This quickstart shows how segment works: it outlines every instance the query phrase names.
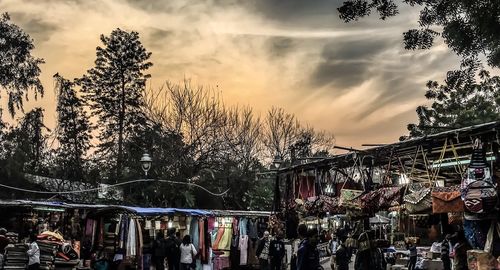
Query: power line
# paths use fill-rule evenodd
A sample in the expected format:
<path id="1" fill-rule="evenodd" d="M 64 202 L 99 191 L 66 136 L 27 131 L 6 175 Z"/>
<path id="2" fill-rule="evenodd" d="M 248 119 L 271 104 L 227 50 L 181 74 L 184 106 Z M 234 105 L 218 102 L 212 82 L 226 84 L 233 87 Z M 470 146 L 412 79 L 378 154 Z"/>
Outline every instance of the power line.
<path id="1" fill-rule="evenodd" d="M 228 193 L 230 189 L 229 188 L 221 193 L 215 193 L 198 184 L 186 182 L 180 182 L 168 180 L 160 179 L 140 179 L 136 180 L 133 180 L 115 184 L 109 185 L 105 187 L 108 188 L 127 185 L 135 183 L 159 182 L 163 183 L 178 184 L 192 186 L 199 188 L 212 195 L 221 197 Z M 79 190 L 67 191 L 43 191 L 35 190 L 20 188 L 2 184 L 0 184 L 0 187 L 29 193 L 42 194 L 50 194 L 54 195 L 65 194 L 74 194 L 98 191 L 102 188 L 92 188 Z"/>

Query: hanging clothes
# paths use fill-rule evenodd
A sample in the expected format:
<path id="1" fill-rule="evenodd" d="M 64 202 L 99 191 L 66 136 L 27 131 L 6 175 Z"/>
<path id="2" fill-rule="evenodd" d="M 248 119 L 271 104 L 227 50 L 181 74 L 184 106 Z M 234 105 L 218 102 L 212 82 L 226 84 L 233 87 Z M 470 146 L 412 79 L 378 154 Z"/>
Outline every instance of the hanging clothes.
<path id="1" fill-rule="evenodd" d="M 248 235 L 247 229 L 248 223 L 248 219 L 243 217 L 243 218 L 240 219 L 239 224 L 239 232 L 240 236 L 243 235 Z"/>
<path id="2" fill-rule="evenodd" d="M 232 227 L 233 231 L 233 235 L 238 235 L 239 232 L 238 227 L 238 219 L 234 218 L 233 217 Z"/>
<path id="3" fill-rule="evenodd" d="M 209 254 L 207 263 L 203 264 L 202 269 L 203 270 L 212 270 L 213 268 L 213 262 L 212 264 L 213 258 L 213 253 L 211 248 L 209 248 L 209 250 L 208 254 Z"/>
<path id="4" fill-rule="evenodd" d="M 99 223 L 99 231 L 98 246 L 99 248 L 103 248 L 104 246 L 104 221 L 103 217 L 101 217 Z"/>
<path id="5" fill-rule="evenodd" d="M 202 261 L 206 261 L 206 257 L 207 255 L 205 252 L 205 244 L 206 244 L 205 240 L 204 219 L 199 219 L 198 228 L 199 226 L 199 241 L 198 252 L 200 255 L 200 260 Z"/>
<path id="6" fill-rule="evenodd" d="M 210 232 L 210 233 L 214 231 L 216 229 L 215 226 L 215 217 L 209 217 L 208 220 L 208 232 Z"/>
<path id="7" fill-rule="evenodd" d="M 143 252 L 142 254 L 143 248 L 143 237 L 142 232 L 141 225 L 138 219 L 135 220 L 136 224 L 137 234 L 138 235 L 137 240 L 138 238 L 137 247 L 138 265 L 138 270 L 142 270 L 143 264 Z"/>
<path id="8" fill-rule="evenodd" d="M 219 248 L 223 250 L 230 250 L 231 245 L 232 231 L 233 230 L 227 229 L 226 229 L 223 234 L 222 238 L 219 244 Z"/>
<path id="9" fill-rule="evenodd" d="M 127 216 L 123 215 L 122 217 L 120 229 L 119 238 L 119 247 L 122 251 L 123 250 L 126 248 L 127 237 L 127 233 L 128 229 L 129 221 Z"/>
<path id="10" fill-rule="evenodd" d="M 255 219 L 250 219 L 248 223 L 248 235 L 250 239 L 257 239 L 258 237 L 258 221 Z"/>
<path id="11" fill-rule="evenodd" d="M 242 235 L 244 236 L 240 236 L 239 242 L 240 258 L 240 265 L 247 265 L 248 259 L 248 236 L 246 235 Z"/>
<path id="12" fill-rule="evenodd" d="M 191 221 L 190 233 L 193 245 L 199 250 L 199 224 L 198 219 L 197 217 L 193 217 Z"/>
<path id="13" fill-rule="evenodd" d="M 214 243 L 213 245 L 213 249 L 216 250 L 222 249 L 222 247 L 220 245 L 225 230 L 223 226 L 220 226 L 216 234 L 216 238 Z"/>
<path id="14" fill-rule="evenodd" d="M 296 190 L 298 190 L 298 197 L 304 200 L 305 200 L 311 197 L 314 197 L 316 193 L 315 190 L 315 177 L 313 176 L 300 175 L 297 180 L 296 185 Z"/>
<path id="15" fill-rule="evenodd" d="M 137 255 L 136 238 L 136 224 L 134 220 L 135 219 L 130 219 L 127 238 L 126 252 L 126 256 L 128 257 Z"/>
<path id="16" fill-rule="evenodd" d="M 207 264 L 211 262 L 210 255 L 211 251 L 211 236 L 208 230 L 208 220 L 206 219 L 204 219 L 204 225 L 203 223 L 204 233 L 205 238 L 204 236 L 205 241 L 203 253 L 205 254 L 205 259 L 201 261 L 202 263 L 203 264 Z"/>
<path id="17" fill-rule="evenodd" d="M 247 265 L 259 265 L 259 261 L 256 255 L 256 251 L 258 239 L 253 240 L 249 239 L 248 250 L 247 254 L 248 262 L 247 260 Z"/>

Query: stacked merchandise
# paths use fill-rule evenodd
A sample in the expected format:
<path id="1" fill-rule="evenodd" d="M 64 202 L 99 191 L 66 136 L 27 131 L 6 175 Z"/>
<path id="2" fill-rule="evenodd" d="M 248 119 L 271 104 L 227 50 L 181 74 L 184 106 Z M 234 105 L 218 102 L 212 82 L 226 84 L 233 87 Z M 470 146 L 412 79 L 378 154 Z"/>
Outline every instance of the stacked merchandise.
<path id="1" fill-rule="evenodd" d="M 18 243 L 18 239 L 19 237 L 17 233 L 11 232 L 7 232 L 7 234 L 5 235 L 8 240 L 9 238 L 9 242 L 12 243 Z"/>
<path id="2" fill-rule="evenodd" d="M 116 234 L 113 232 L 109 232 L 109 231 L 104 234 L 104 249 L 106 254 L 115 254 L 116 238 Z"/>
<path id="3" fill-rule="evenodd" d="M 63 243 L 63 244 L 59 246 L 59 250 L 56 255 L 55 262 L 55 268 L 58 270 L 70 270 L 74 269 L 78 266 L 79 262 L 79 258 L 78 254 L 71 244 L 67 243 Z"/>
<path id="4" fill-rule="evenodd" d="M 55 268 L 54 262 L 56 253 L 58 249 L 58 244 L 49 242 L 50 241 L 37 241 L 37 243 L 40 249 L 40 270 L 54 270 Z"/>
<path id="5" fill-rule="evenodd" d="M 28 261 L 27 250 L 27 246 L 24 244 L 17 244 L 13 245 L 9 245 L 6 249 L 6 261 L 4 267 L 4 269 L 8 270 L 12 270 L 25 269 L 27 266 Z"/>

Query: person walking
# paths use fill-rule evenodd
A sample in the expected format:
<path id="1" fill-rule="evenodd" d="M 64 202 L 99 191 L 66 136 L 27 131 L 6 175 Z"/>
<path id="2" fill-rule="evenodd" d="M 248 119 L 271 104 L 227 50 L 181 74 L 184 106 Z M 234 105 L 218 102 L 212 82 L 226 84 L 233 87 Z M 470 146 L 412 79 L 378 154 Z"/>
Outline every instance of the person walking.
<path id="1" fill-rule="evenodd" d="M 168 236 L 165 242 L 166 256 L 169 270 L 179 270 L 180 264 L 180 258 L 181 256 L 180 251 L 181 241 L 177 235 L 175 229 L 170 229 L 168 232 Z"/>
<path id="2" fill-rule="evenodd" d="M 416 266 L 417 258 L 417 254 L 418 256 L 416 244 L 414 241 L 410 241 L 408 244 L 408 249 L 410 253 L 410 259 L 408 263 L 408 270 L 414 270 Z"/>
<path id="3" fill-rule="evenodd" d="M 283 235 L 280 231 L 277 235 L 276 239 L 271 241 L 270 244 L 269 254 L 270 258 L 271 270 L 281 270 L 281 266 L 285 255 L 285 246 L 283 240 Z"/>
<path id="4" fill-rule="evenodd" d="M 300 241 L 297 252 L 297 265 L 296 270 L 305 270 L 310 269 L 308 265 L 308 261 L 309 253 L 311 253 L 310 249 L 311 249 L 309 241 L 308 232 L 307 226 L 305 224 L 301 224 L 298 228 L 298 233 L 300 240 Z"/>
<path id="5" fill-rule="evenodd" d="M 331 256 L 330 261 L 330 265 L 332 270 L 335 270 L 336 262 L 336 252 L 339 247 L 336 237 L 333 233 L 332 236 L 332 238 L 329 243 L 328 246 L 328 251 Z M 347 252 L 347 249 L 346 250 Z"/>
<path id="6" fill-rule="evenodd" d="M 259 243 L 258 248 L 257 246 L 256 254 L 259 259 L 260 269 L 263 270 L 269 270 L 270 268 L 269 259 L 270 239 L 270 235 L 268 231 L 265 231 L 263 236 Z"/>
<path id="7" fill-rule="evenodd" d="M 36 234 L 32 233 L 29 238 L 30 242 L 27 252 L 29 260 L 28 261 L 28 270 L 38 270 L 40 266 L 40 250 L 38 245 L 36 241 L 37 239 Z"/>
<path id="8" fill-rule="evenodd" d="M 196 268 L 193 266 L 195 262 L 195 258 L 198 253 L 194 245 L 192 244 L 191 239 L 189 235 L 184 236 L 184 237 L 180 246 L 180 270 L 191 270 Z"/>
<path id="9" fill-rule="evenodd" d="M 152 246 L 153 254 L 153 262 L 156 268 L 156 270 L 163 270 L 165 269 L 164 264 L 166 254 L 165 245 L 165 241 L 162 233 L 158 231 L 155 241 L 154 241 Z"/>
<path id="10" fill-rule="evenodd" d="M 450 250 L 450 240 L 451 236 L 448 234 L 447 234 L 444 239 L 441 243 L 441 259 L 443 263 L 443 269 L 446 270 L 451 270 Z"/>
<path id="11" fill-rule="evenodd" d="M 346 242 L 345 240 L 347 239 L 341 239 L 340 245 L 338 247 L 335 254 L 335 264 L 336 265 L 332 266 L 332 270 L 334 269 L 337 270 L 348 270 L 349 268 L 349 264 L 351 260 L 351 258 L 349 250 L 345 243 Z"/>

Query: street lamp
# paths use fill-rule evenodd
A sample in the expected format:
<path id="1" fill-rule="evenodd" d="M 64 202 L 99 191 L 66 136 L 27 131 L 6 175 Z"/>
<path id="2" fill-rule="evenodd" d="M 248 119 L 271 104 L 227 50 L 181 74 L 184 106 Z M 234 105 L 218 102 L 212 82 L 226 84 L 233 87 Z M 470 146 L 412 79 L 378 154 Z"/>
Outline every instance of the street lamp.
<path id="1" fill-rule="evenodd" d="M 281 155 L 275 155 L 274 159 L 272 164 L 273 164 L 274 169 L 279 170 L 280 167 L 283 162 L 283 161 L 280 156 Z"/>
<path id="2" fill-rule="evenodd" d="M 280 156 L 281 155 L 275 155 L 275 157 L 273 161 L 274 170 L 276 171 L 275 182 L 275 190 L 273 207 L 273 211 L 275 212 L 279 212 L 280 208 L 281 198 L 280 193 L 279 174 L 279 169 L 283 161 Z"/>
<path id="3" fill-rule="evenodd" d="M 141 159 L 140 158 L 141 166 L 145 174 L 146 178 L 147 178 L 148 171 L 150 170 L 152 163 L 152 158 L 148 155 L 150 154 L 144 153 Z"/>

